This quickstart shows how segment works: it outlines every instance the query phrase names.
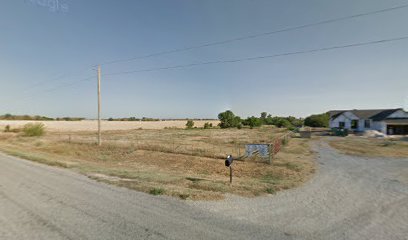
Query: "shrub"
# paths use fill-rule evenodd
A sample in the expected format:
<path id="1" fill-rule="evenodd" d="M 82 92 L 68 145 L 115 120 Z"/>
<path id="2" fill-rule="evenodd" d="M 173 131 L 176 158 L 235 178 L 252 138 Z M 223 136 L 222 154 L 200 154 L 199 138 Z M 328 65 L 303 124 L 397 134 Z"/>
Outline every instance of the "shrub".
<path id="1" fill-rule="evenodd" d="M 179 194 L 179 197 L 184 200 L 185 200 L 189 197 L 191 196 L 188 194 Z"/>
<path id="2" fill-rule="evenodd" d="M 207 122 L 204 124 L 204 129 L 207 129 L 212 128 L 212 124 Z"/>
<path id="3" fill-rule="evenodd" d="M 28 123 L 30 124 L 26 124 L 23 129 L 24 135 L 30 137 L 37 136 L 41 136 L 45 134 L 45 128 L 44 124 L 40 123 L 34 123 L 36 124 Z"/>
<path id="4" fill-rule="evenodd" d="M 154 188 L 150 190 L 149 193 L 153 195 L 160 195 L 164 194 L 165 190 L 161 188 Z"/>
<path id="5" fill-rule="evenodd" d="M 285 137 L 282 139 L 282 145 L 287 145 L 289 140 L 287 139 L 289 138 Z"/>
<path id="6" fill-rule="evenodd" d="M 275 194 L 276 192 L 276 190 L 274 188 L 270 187 L 271 188 L 267 188 L 266 191 L 268 194 Z"/>
<path id="7" fill-rule="evenodd" d="M 5 132 L 11 132 L 11 128 L 10 125 L 6 125 L 4 131 Z"/>
<path id="8" fill-rule="evenodd" d="M 188 120 L 186 124 L 186 128 L 189 129 L 193 128 L 194 124 L 194 121 L 190 120 Z"/>

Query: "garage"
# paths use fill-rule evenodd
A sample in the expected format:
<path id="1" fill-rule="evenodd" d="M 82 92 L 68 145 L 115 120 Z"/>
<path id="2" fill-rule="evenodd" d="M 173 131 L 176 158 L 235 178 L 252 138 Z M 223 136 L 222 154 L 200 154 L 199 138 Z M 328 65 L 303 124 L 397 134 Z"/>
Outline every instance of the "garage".
<path id="1" fill-rule="evenodd" d="M 408 119 L 404 119 L 406 118 L 402 119 L 387 119 L 385 122 L 387 126 L 387 134 L 390 135 L 408 135 Z"/>

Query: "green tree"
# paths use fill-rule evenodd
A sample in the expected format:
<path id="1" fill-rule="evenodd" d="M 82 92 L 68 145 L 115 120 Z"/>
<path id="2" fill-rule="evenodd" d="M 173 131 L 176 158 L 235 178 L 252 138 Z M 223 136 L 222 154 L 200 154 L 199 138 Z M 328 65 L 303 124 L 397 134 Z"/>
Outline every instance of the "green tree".
<path id="1" fill-rule="evenodd" d="M 243 121 L 243 124 L 251 127 L 252 128 L 261 126 L 263 123 L 261 119 L 259 118 L 257 118 L 253 116 L 252 117 L 248 117 L 247 119 Z"/>
<path id="2" fill-rule="evenodd" d="M 306 118 L 304 122 L 306 126 L 313 127 L 329 127 L 329 121 L 330 117 L 328 113 L 324 113 L 322 114 L 318 114 L 312 115 Z"/>
<path id="3" fill-rule="evenodd" d="M 284 127 L 285 128 L 291 128 L 292 126 L 292 124 L 285 118 L 281 118 L 277 117 L 277 118 L 274 125 L 280 128 Z"/>
<path id="4" fill-rule="evenodd" d="M 303 119 L 294 117 L 292 116 L 290 116 L 286 118 L 291 124 L 292 125 L 295 127 L 299 127 L 298 128 L 303 126 L 304 122 Z"/>
<path id="5" fill-rule="evenodd" d="M 223 112 L 218 115 L 218 120 L 219 118 L 220 122 L 219 126 L 222 128 L 230 128 L 237 127 L 241 124 L 241 120 L 242 121 L 240 117 L 236 116 L 235 115 L 232 111 L 228 110 L 224 112 Z"/>
<path id="6" fill-rule="evenodd" d="M 260 118 L 260 119 L 262 123 L 262 124 L 266 124 L 267 123 L 266 119 L 267 121 L 267 116 L 268 116 L 267 112 L 262 112 Z"/>
<path id="7" fill-rule="evenodd" d="M 189 129 L 193 128 L 194 124 L 194 121 L 192 120 L 188 120 L 186 124 L 186 128 Z"/>

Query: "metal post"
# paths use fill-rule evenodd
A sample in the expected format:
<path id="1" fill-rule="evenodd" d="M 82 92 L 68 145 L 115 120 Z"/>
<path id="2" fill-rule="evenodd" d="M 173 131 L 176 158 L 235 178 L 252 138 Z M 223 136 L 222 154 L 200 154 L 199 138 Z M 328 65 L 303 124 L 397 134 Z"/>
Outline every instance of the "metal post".
<path id="1" fill-rule="evenodd" d="M 232 184 L 232 182 L 233 170 L 231 164 L 229 167 L 230 171 L 230 184 Z"/>

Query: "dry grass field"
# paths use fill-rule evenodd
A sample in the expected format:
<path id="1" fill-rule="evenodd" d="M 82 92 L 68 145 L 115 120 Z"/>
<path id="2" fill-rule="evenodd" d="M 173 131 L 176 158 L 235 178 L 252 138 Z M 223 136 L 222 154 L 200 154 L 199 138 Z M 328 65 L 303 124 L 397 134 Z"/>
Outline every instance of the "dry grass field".
<path id="1" fill-rule="evenodd" d="M 43 123 L 46 127 L 48 131 L 60 131 L 64 132 L 81 131 L 97 131 L 97 120 L 70 121 L 34 121 L 12 120 L 0 120 L 0 129 L 4 129 L 4 127 L 8 125 L 13 128 L 22 128 L 25 124 L 30 123 Z M 185 128 L 186 120 L 170 120 L 168 121 L 106 121 L 102 121 L 102 126 L 104 130 L 119 130 L 146 129 L 153 129 L 176 128 Z M 194 121 L 196 127 L 203 127 L 204 123 L 208 122 L 213 124 L 215 127 L 220 121 L 210 120 L 200 120 L 198 121 Z"/>
<path id="2" fill-rule="evenodd" d="M 100 148 L 95 144 L 96 138 L 95 132 L 85 131 L 68 132 L 64 131 L 52 131 L 41 137 L 25 137 L 18 133 L 0 133 L 0 150 L 12 155 L 43 163 L 72 169 L 95 179 L 125 187 L 153 194 L 161 194 L 178 197 L 184 199 L 222 199 L 226 193 L 236 194 L 249 197 L 272 193 L 284 189 L 295 187 L 306 181 L 315 172 L 314 154 L 310 149 L 308 140 L 296 138 L 292 139 L 275 158 L 272 165 L 267 164 L 259 159 L 249 159 L 234 162 L 234 183 L 229 185 L 229 171 L 224 165 L 224 160 L 228 153 L 234 156 L 244 155 L 245 143 L 269 143 L 278 137 L 284 135 L 286 130 L 267 127 L 253 129 L 193 129 L 189 130 L 181 129 L 146 129 L 103 131 L 103 144 Z"/>
<path id="3" fill-rule="evenodd" d="M 333 147 L 343 153 L 347 154 L 360 156 L 379 157 L 404 158 L 408 158 L 408 142 L 406 141 L 395 139 L 383 139 L 367 138 L 355 136 L 349 136 L 344 138 L 337 138 L 329 142 L 329 145 Z"/>

